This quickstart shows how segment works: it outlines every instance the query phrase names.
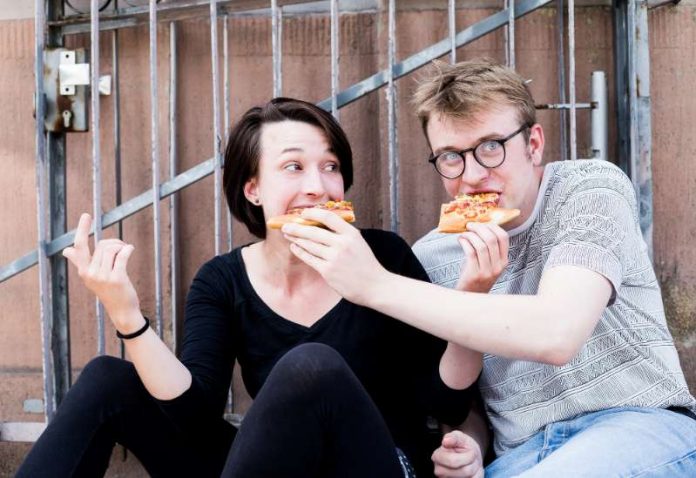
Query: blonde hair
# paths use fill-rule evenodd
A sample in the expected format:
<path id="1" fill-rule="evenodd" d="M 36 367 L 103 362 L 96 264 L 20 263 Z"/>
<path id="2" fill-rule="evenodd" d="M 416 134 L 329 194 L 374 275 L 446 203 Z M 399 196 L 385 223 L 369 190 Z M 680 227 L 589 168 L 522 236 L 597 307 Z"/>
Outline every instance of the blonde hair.
<path id="1" fill-rule="evenodd" d="M 490 110 L 496 106 L 515 106 L 520 124 L 533 125 L 536 121 L 536 111 L 533 99 L 525 80 L 513 70 L 490 59 L 484 58 L 451 64 L 440 61 L 433 62 L 434 70 L 420 82 L 413 96 L 412 100 L 427 140 L 427 123 L 435 115 L 471 121 L 479 114 Z M 529 130 L 524 130 L 524 138 L 528 141 Z"/>

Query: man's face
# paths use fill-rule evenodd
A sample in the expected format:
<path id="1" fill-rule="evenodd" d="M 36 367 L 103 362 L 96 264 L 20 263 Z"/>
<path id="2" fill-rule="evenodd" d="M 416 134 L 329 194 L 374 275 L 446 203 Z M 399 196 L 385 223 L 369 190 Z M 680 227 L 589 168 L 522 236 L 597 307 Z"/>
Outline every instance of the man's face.
<path id="1" fill-rule="evenodd" d="M 544 141 L 543 131 L 540 125 L 535 124 L 528 130 L 530 135 L 529 143 L 525 142 L 524 132 L 511 137 L 504 145 L 506 154 L 504 162 L 496 168 L 485 168 L 475 160 L 472 152 L 466 153 L 464 174 L 454 179 L 441 178 L 448 194 L 453 197 L 460 193 L 471 194 L 486 192 L 496 192 L 500 194 L 500 207 L 521 209 L 521 215 L 515 220 L 505 225 L 505 229 L 511 229 L 525 221 L 532 213 L 543 173 L 542 160 Z M 474 147 L 484 141 L 505 138 L 522 126 L 514 108 L 509 105 L 484 112 L 471 120 L 463 120 L 435 114 L 427 123 L 427 134 L 434 156 L 446 151 L 460 151 Z"/>

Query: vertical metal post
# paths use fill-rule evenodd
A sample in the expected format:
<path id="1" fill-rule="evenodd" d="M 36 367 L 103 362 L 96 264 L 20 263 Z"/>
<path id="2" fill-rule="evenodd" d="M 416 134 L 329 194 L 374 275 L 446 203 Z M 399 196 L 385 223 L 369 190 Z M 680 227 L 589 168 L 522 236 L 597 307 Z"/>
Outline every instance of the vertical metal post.
<path id="1" fill-rule="evenodd" d="M 337 97 L 339 85 L 339 32 L 340 24 L 338 0 L 331 0 L 330 4 L 331 30 L 331 111 L 334 117 L 338 120 L 339 114 L 337 104 Z"/>
<path id="2" fill-rule="evenodd" d="M 224 39 L 223 48 L 223 56 L 224 72 L 223 76 L 224 86 L 224 132 L 222 140 L 225 145 L 229 134 L 230 126 L 230 109 L 231 105 L 230 90 L 230 85 L 229 70 L 230 70 L 229 55 L 228 17 L 225 16 L 223 27 L 223 35 Z M 227 251 L 231 251 L 232 247 L 232 239 L 233 229 L 232 216 L 228 207 L 226 207 L 227 229 Z M 226 204 L 225 197 L 223 200 Z"/>
<path id="3" fill-rule="evenodd" d="M 449 0 L 448 7 L 448 16 L 449 34 L 451 46 L 450 55 L 450 60 L 453 65 L 457 61 L 456 44 L 456 0 Z"/>
<path id="4" fill-rule="evenodd" d="M 557 0 L 557 15 L 558 59 L 559 103 L 566 104 L 566 77 L 565 64 L 564 23 L 564 0 Z M 564 161 L 568 159 L 568 146 L 567 142 L 568 124 L 568 115 L 565 109 L 559 109 L 560 121 L 560 133 L 559 137 L 561 158 Z"/>
<path id="5" fill-rule="evenodd" d="M 45 102 L 43 81 L 45 36 L 45 13 L 44 0 L 35 0 L 35 78 L 36 112 L 35 138 L 36 150 L 36 182 L 37 204 L 37 224 L 38 236 L 37 241 L 39 276 L 39 294 L 42 335 L 42 361 L 44 388 L 45 415 L 46 421 L 52 420 L 56 408 L 55 397 L 53 361 L 51 351 L 52 338 L 51 333 L 52 326 L 49 287 L 49 264 L 46 252 L 46 244 L 48 240 L 48 232 L 46 212 L 47 190 L 46 141 L 46 132 L 44 127 L 45 109 Z"/>
<path id="6" fill-rule="evenodd" d="M 158 87 L 157 58 L 157 0 L 149 0 L 149 41 L 150 53 L 149 57 L 150 69 L 151 111 L 151 145 L 152 191 L 153 223 L 155 266 L 155 308 L 156 326 L 159 337 L 163 338 L 162 307 L 161 262 L 160 212 L 159 144 Z"/>
<path id="7" fill-rule="evenodd" d="M 647 2 L 630 0 L 614 0 L 613 7 L 615 58 L 615 73 L 617 105 L 617 128 L 618 136 L 617 153 L 620 167 L 630 176 L 636 191 L 638 202 L 640 226 L 651 257 L 653 253 L 652 236 L 653 221 L 652 206 L 652 171 L 650 150 L 651 144 L 648 32 L 647 17 Z"/>
<path id="8" fill-rule="evenodd" d="M 100 138 L 100 110 L 99 95 L 100 45 L 99 38 L 100 34 L 99 27 L 99 0 L 91 0 L 90 9 L 91 37 L 91 108 L 92 112 L 91 119 L 92 143 L 92 164 L 94 237 L 95 247 L 102 235 L 101 175 Z M 104 310 L 101 303 L 97 298 L 96 303 L 97 329 L 97 349 L 99 355 L 103 355 L 105 351 Z"/>
<path id="9" fill-rule="evenodd" d="M 220 150 L 220 124 L 218 70 L 218 39 L 217 22 L 218 18 L 217 11 L 217 0 L 210 0 L 210 19 L 211 51 L 212 71 L 211 69 L 212 83 L 213 119 L 213 155 L 216 165 L 214 169 L 214 212 L 215 254 L 219 255 L 221 251 L 221 186 L 222 180 L 221 173 Z"/>
<path id="10" fill-rule="evenodd" d="M 574 0 L 568 0 L 568 27 L 569 49 L 569 75 L 570 89 L 569 93 L 570 107 L 570 160 L 577 160 L 577 143 L 576 112 L 576 96 L 575 73 L 575 27 Z"/>
<path id="11" fill-rule="evenodd" d="M 61 255 L 54 255 L 49 258 L 50 281 L 51 291 L 50 296 L 52 304 L 51 315 L 51 343 L 49 349 L 52 356 L 53 378 L 55 398 L 51 401 L 57 406 L 62 402 L 71 384 L 71 372 L 68 291 L 67 262 Z M 57 238 L 67 231 L 66 203 L 66 151 L 65 134 L 48 132 L 46 148 L 48 171 L 50 214 L 50 238 Z M 63 14 L 63 0 L 51 0 L 45 3 L 47 9 L 45 18 L 51 20 L 61 18 Z M 61 29 L 48 27 L 48 47 L 62 47 L 64 43 Z"/>
<path id="12" fill-rule="evenodd" d="M 173 193 L 169 201 L 170 234 L 171 302 L 172 351 L 176 354 L 178 347 L 178 325 L 179 321 L 178 310 L 179 306 L 178 299 L 179 274 L 178 219 L 178 193 Z M 171 180 L 177 175 L 178 167 L 177 130 L 177 77 L 178 73 L 177 64 L 177 33 L 176 22 L 170 22 L 170 64 L 169 99 L 169 175 Z"/>
<path id="13" fill-rule="evenodd" d="M 608 139 L 607 96 L 606 77 L 604 71 L 594 71 L 592 74 L 591 99 L 593 104 L 593 108 L 591 112 L 591 127 L 592 149 L 592 156 L 597 159 L 608 160 Z"/>
<path id="14" fill-rule="evenodd" d="M 390 214 L 390 228 L 393 232 L 398 233 L 399 227 L 399 171 L 398 156 L 396 148 L 397 142 L 396 105 L 396 89 L 394 81 L 393 68 L 395 61 L 396 8 L 395 4 L 395 0 L 389 0 L 388 9 L 388 81 L 387 93 L 388 113 L 388 145 L 389 167 Z"/>
<path id="15" fill-rule="evenodd" d="M 282 12 L 277 3 L 277 0 L 271 0 L 271 12 L 272 34 L 272 50 L 273 72 L 273 97 L 279 97 L 282 93 Z"/>
<path id="16" fill-rule="evenodd" d="M 122 203 L 122 175 L 121 160 L 120 103 L 119 55 L 119 34 L 118 29 L 112 30 L 112 66 L 113 86 L 114 122 L 114 151 L 115 173 L 115 185 L 116 207 Z M 119 239 L 123 240 L 123 224 L 120 220 L 117 225 L 117 234 Z M 119 350 L 121 358 L 125 358 L 125 345 L 123 341 L 119 341 Z M 114 8 L 118 9 L 118 1 L 114 0 Z"/>
<path id="17" fill-rule="evenodd" d="M 515 68 L 515 0 L 506 0 L 506 4 L 508 13 L 508 23 L 506 29 L 506 53 L 507 63 L 510 68 Z"/>

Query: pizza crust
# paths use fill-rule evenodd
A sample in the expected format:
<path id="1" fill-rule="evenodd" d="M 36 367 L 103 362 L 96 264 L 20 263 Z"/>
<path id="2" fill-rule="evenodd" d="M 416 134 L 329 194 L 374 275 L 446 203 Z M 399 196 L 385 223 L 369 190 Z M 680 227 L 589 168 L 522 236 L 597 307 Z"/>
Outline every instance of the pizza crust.
<path id="1" fill-rule="evenodd" d="M 466 225 L 470 222 L 475 222 L 488 223 L 500 225 L 504 224 L 516 218 L 521 214 L 519 209 L 492 208 L 487 211 L 487 220 L 481 220 L 476 217 L 469 217 L 459 211 L 445 212 L 449 205 L 444 203 L 441 207 L 440 219 L 438 227 L 438 231 L 444 233 L 461 233 L 466 231 Z"/>
<path id="2" fill-rule="evenodd" d="M 293 223 L 310 226 L 323 227 L 327 227 L 322 223 L 302 218 L 299 214 L 295 213 L 290 214 L 286 214 L 270 218 L 266 223 L 268 228 L 273 229 L 280 229 L 284 224 Z M 339 216 L 345 221 L 352 224 L 355 220 L 354 211 L 350 210 L 331 210 L 329 211 Z"/>

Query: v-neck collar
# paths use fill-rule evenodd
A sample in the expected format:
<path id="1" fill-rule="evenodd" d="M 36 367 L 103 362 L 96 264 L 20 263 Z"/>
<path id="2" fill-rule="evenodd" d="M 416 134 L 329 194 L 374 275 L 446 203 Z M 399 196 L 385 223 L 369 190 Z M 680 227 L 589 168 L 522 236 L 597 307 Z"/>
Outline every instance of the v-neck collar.
<path id="1" fill-rule="evenodd" d="M 252 285 L 242 254 L 242 249 L 250 244 L 235 249 L 235 258 L 239 264 L 244 287 L 247 293 L 247 297 L 253 301 L 269 317 L 284 327 L 299 330 L 306 333 L 313 332 L 319 328 L 325 323 L 330 321 L 331 317 L 335 316 L 342 308 L 350 304 L 345 298 L 340 298 L 338 302 L 322 316 L 309 326 L 304 325 L 285 318 L 268 305 L 260 296 Z"/>

